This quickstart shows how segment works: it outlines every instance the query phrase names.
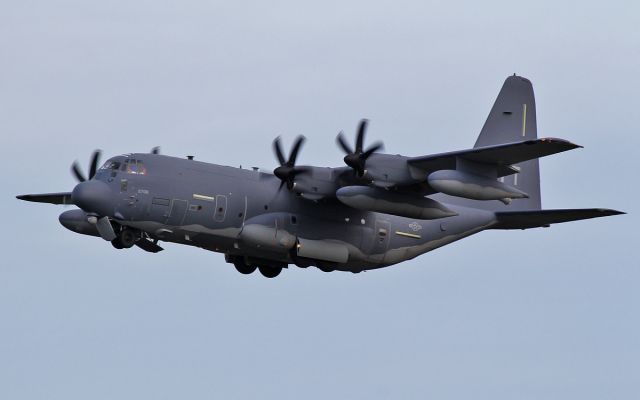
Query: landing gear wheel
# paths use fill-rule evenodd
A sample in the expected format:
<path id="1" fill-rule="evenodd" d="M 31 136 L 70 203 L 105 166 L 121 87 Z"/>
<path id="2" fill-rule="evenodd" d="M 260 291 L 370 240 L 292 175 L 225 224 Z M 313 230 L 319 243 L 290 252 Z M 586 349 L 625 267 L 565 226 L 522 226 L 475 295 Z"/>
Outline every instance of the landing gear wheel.
<path id="1" fill-rule="evenodd" d="M 113 240 L 112 239 L 111 243 L 114 248 L 119 249 L 123 249 L 123 247 L 122 243 L 121 243 L 119 238 L 117 238 Z"/>
<path id="2" fill-rule="evenodd" d="M 282 268 L 276 267 L 262 266 L 258 266 L 258 268 L 261 274 L 265 277 L 270 278 L 274 278 L 278 276 L 282 270 Z"/>
<path id="3" fill-rule="evenodd" d="M 125 248 L 131 248 L 135 243 L 138 239 L 138 236 L 133 230 L 124 228 L 120 233 L 119 236 L 116 240 L 118 240 L 124 249 Z"/>
<path id="4" fill-rule="evenodd" d="M 253 265 L 247 265 L 244 263 L 240 261 L 241 262 L 235 262 L 234 265 L 237 271 L 245 275 L 253 273 L 256 270 L 257 266 Z"/>

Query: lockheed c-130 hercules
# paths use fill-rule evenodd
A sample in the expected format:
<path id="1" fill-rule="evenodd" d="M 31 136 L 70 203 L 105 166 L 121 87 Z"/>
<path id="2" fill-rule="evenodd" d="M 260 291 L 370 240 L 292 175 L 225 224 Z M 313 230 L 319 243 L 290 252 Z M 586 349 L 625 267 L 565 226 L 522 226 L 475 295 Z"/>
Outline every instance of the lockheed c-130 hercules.
<path id="1" fill-rule="evenodd" d="M 244 275 L 258 270 L 266 277 L 274 277 L 291 264 L 301 267 L 315 266 L 324 271 L 361 271 L 393 265 L 487 229 L 527 229 L 576 220 L 615 215 L 622 212 L 608 209 L 564 209 L 542 210 L 538 158 L 581 147 L 566 140 L 537 137 L 535 100 L 530 80 L 514 75 L 507 78 L 472 149 L 415 157 L 383 154 L 381 142 L 365 148 L 366 119 L 360 122 L 353 148 L 341 132 L 337 138 L 338 145 L 346 154 L 344 161 L 347 166 L 335 168 L 296 165 L 296 161 L 305 138 L 299 135 L 286 158 L 278 137 L 272 144 L 280 165 L 272 172 L 229 167 L 162 155 L 155 148 L 151 153 L 127 154 L 111 158 L 98 169 L 100 151 L 93 152 L 88 178 L 84 176 L 76 161 L 71 170 L 80 183 L 70 192 L 16 196 L 22 200 L 59 204 L 73 204 L 80 208 L 63 212 L 59 218 L 62 225 L 75 232 L 100 237 L 119 249 L 136 246 L 152 253 L 160 251 L 159 241 L 174 242 L 219 252 Z"/>

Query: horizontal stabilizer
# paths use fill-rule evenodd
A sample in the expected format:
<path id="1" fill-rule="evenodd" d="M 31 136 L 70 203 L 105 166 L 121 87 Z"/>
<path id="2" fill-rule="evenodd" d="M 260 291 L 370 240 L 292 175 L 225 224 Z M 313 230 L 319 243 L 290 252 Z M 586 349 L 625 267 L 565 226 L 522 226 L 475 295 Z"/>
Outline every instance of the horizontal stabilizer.
<path id="1" fill-rule="evenodd" d="M 16 198 L 22 200 L 26 201 L 46 203 L 67 205 L 68 204 L 73 204 L 71 198 L 71 192 L 63 192 L 61 193 L 56 193 L 34 194 L 29 194 L 16 196 Z"/>
<path id="2" fill-rule="evenodd" d="M 625 214 L 624 212 L 608 209 L 601 209 L 568 209 L 546 210 L 517 211 L 509 212 L 496 212 L 498 223 L 490 229 L 525 229 L 550 226 L 551 224 L 569 222 L 579 220 Z"/>
<path id="3" fill-rule="evenodd" d="M 450 152 L 411 158 L 407 161 L 411 165 L 426 171 L 434 171 L 444 169 L 456 169 L 456 159 L 460 158 L 479 163 L 507 166 L 542 157 L 582 147 L 566 140 L 553 138 L 544 138 L 512 143 L 501 144 L 492 146 L 480 147 L 467 150 Z"/>

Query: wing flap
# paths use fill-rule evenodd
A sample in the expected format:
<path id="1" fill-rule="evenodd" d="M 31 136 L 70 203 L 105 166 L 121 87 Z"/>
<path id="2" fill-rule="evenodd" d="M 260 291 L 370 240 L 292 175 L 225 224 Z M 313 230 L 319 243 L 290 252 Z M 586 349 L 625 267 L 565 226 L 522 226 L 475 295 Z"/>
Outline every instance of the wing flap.
<path id="1" fill-rule="evenodd" d="M 563 209 L 541 210 L 522 211 L 500 212 L 496 212 L 498 223 L 490 229 L 526 229 L 542 227 L 547 227 L 552 224 L 559 223 L 624 214 L 624 212 L 608 209 L 594 208 L 596 209 Z"/>
<path id="2" fill-rule="evenodd" d="M 19 195 L 15 198 L 26 201 L 65 205 L 69 204 L 73 204 L 71 198 L 71 192 L 62 192 L 58 193 L 31 194 Z"/>
<path id="3" fill-rule="evenodd" d="M 542 138 L 533 140 L 482 147 L 466 150 L 443 153 L 433 155 L 409 158 L 408 163 L 413 166 L 426 171 L 433 171 L 443 169 L 455 169 L 456 159 L 460 158 L 479 163 L 505 166 L 505 171 L 500 174 L 504 175 L 516 172 L 510 170 L 509 166 L 514 164 L 562 152 L 582 147 L 566 140 L 553 138 Z"/>

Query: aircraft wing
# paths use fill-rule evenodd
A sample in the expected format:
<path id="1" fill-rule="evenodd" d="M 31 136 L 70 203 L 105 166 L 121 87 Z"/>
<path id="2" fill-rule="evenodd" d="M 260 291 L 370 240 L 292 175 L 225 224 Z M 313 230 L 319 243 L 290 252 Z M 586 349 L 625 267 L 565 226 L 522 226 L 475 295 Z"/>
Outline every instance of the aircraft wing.
<path id="1" fill-rule="evenodd" d="M 71 192 L 62 192 L 60 193 L 29 194 L 16 196 L 17 199 L 34 202 L 48 203 L 55 204 L 61 204 L 65 205 L 68 204 L 73 204 L 71 198 Z"/>
<path id="2" fill-rule="evenodd" d="M 410 158 L 408 161 L 409 165 L 413 166 L 426 171 L 434 171 L 444 169 L 456 169 L 456 158 L 462 158 L 474 162 L 508 167 L 514 164 L 582 147 L 566 140 L 553 138 L 543 138 L 519 142 L 503 144 L 492 146 L 480 147 L 471 149 Z M 508 175 L 517 172 L 509 168 L 505 169 L 499 169 L 499 176 Z"/>

